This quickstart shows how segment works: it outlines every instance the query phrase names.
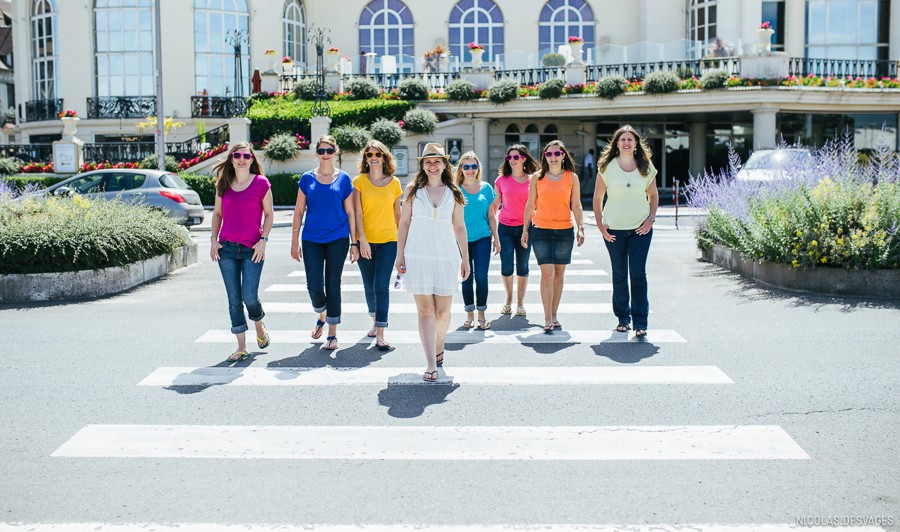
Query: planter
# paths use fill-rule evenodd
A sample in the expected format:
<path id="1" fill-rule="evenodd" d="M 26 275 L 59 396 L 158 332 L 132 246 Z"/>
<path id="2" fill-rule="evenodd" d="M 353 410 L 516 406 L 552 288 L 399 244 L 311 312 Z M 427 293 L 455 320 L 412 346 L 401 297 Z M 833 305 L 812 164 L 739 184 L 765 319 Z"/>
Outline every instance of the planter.
<path id="1" fill-rule="evenodd" d="M 758 45 L 760 53 L 770 53 L 772 44 L 771 39 L 774 33 L 774 29 L 758 29 L 757 31 Z"/>
<path id="2" fill-rule="evenodd" d="M 77 132 L 77 126 L 80 119 L 77 117 L 62 117 L 60 118 L 63 123 L 63 131 L 62 135 L 64 140 L 71 141 L 75 136 Z"/>
<path id="3" fill-rule="evenodd" d="M 339 52 L 325 52 L 324 55 L 325 63 L 325 67 L 327 72 L 339 72 L 340 54 Z"/>
<path id="4" fill-rule="evenodd" d="M 793 291 L 833 295 L 885 299 L 900 299 L 900 270 L 849 270 L 834 268 L 815 268 L 808 270 L 799 270 L 787 265 L 749 260 L 732 250 L 719 246 L 714 246 L 710 249 L 701 251 L 703 260 L 716 264 L 767 286 Z"/>
<path id="5" fill-rule="evenodd" d="M 474 67 L 479 67 L 483 64 L 483 59 L 484 49 L 470 49 L 471 59 L 472 57 L 471 64 Z"/>
<path id="6" fill-rule="evenodd" d="M 583 42 L 570 42 L 569 45 L 573 63 L 580 63 L 582 62 L 581 58 L 584 44 Z"/>
<path id="7" fill-rule="evenodd" d="M 293 75 L 294 62 L 282 62 L 281 64 L 283 69 L 283 73 L 286 75 Z"/>

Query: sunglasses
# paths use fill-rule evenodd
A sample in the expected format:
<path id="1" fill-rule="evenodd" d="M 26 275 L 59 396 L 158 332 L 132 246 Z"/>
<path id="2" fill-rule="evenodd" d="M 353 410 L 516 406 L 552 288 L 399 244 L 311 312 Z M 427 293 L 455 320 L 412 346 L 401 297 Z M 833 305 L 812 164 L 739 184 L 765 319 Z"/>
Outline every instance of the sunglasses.
<path id="1" fill-rule="evenodd" d="M 336 150 L 334 149 L 336 148 L 317 148 L 315 152 L 319 155 L 330 154 L 334 154 Z"/>
<path id="2" fill-rule="evenodd" d="M 254 158 L 253 154 L 251 153 L 247 153 L 233 152 L 232 155 L 233 159 L 238 160 L 242 158 L 248 160 L 250 160 Z"/>
<path id="3" fill-rule="evenodd" d="M 382 158 L 384 154 L 381 152 L 367 152 L 364 154 L 365 158 L 371 158 L 373 157 L 381 159 Z"/>
<path id="4" fill-rule="evenodd" d="M 465 171 L 474 170 L 478 170 L 479 166 L 476 162 L 472 164 L 465 164 L 461 165 L 462 170 Z"/>
<path id="5" fill-rule="evenodd" d="M 524 156 L 516 155 L 506 155 L 506 160 L 508 161 L 515 160 L 519 160 L 520 158 L 524 159 Z"/>
<path id="6" fill-rule="evenodd" d="M 561 156 L 566 152 L 558 150 L 553 150 L 555 151 L 547 151 L 544 153 L 545 157 L 559 157 Z"/>

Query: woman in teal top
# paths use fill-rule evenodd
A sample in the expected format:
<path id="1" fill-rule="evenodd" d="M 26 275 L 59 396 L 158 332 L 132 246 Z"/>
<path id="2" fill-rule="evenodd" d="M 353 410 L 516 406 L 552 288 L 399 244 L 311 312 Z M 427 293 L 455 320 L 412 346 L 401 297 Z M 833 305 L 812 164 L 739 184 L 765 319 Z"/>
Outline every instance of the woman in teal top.
<path id="1" fill-rule="evenodd" d="M 456 171 L 456 181 L 460 187 L 466 200 L 464 215 L 468 238 L 468 246 L 470 265 L 472 274 L 462 282 L 462 293 L 466 311 L 468 315 L 463 327 L 471 329 L 474 325 L 474 311 L 478 311 L 478 330 L 488 330 L 491 324 L 485 317 L 488 293 L 488 273 L 492 247 L 495 255 L 499 253 L 500 247 L 497 226 L 496 206 L 494 205 L 495 191 L 490 184 L 482 181 L 482 166 L 476 154 L 470 151 L 462 155 Z M 475 288 L 473 295 L 473 281 Z"/>

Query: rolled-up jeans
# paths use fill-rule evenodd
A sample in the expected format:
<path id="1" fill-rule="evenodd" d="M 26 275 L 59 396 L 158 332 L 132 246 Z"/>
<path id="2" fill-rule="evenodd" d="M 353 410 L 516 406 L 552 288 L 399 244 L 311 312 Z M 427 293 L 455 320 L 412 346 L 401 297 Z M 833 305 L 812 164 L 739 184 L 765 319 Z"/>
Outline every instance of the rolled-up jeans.
<path id="1" fill-rule="evenodd" d="M 358 263 L 364 287 L 366 301 L 369 314 L 375 319 L 374 327 L 387 327 L 390 298 L 390 285 L 397 253 L 397 241 L 390 241 L 376 244 L 370 243 L 371 259 L 360 257 Z"/>
<path id="2" fill-rule="evenodd" d="M 261 321 L 265 315 L 257 293 L 264 261 L 256 263 L 252 261 L 253 249 L 239 243 L 222 240 L 220 244 L 218 265 L 225 284 L 231 322 L 231 333 L 239 334 L 249 330 L 244 312 L 245 305 L 251 321 Z"/>
<path id="3" fill-rule="evenodd" d="M 648 289 L 646 266 L 653 230 L 645 235 L 639 235 L 633 230 L 616 230 L 610 229 L 609 233 L 616 237 L 614 242 L 604 241 L 610 257 L 613 289 L 612 298 L 613 310 L 620 323 L 628 325 L 634 319 L 634 329 L 647 329 L 649 312 Z M 631 284 L 629 305 L 629 275 Z"/>
<path id="4" fill-rule="evenodd" d="M 335 325 L 341 323 L 341 280 L 344 263 L 348 253 L 350 244 L 348 236 L 325 243 L 318 243 L 307 240 L 302 240 L 302 250 L 308 290 L 311 302 L 316 313 L 326 312 L 326 324 Z"/>
<path id="5" fill-rule="evenodd" d="M 532 247 L 532 239 L 529 239 L 527 247 L 522 247 L 521 242 L 523 230 L 523 226 L 510 226 L 500 223 L 498 225 L 498 235 L 501 247 L 500 253 L 501 265 L 501 276 L 505 277 L 509 277 L 513 275 L 514 271 L 517 276 L 524 277 L 529 277 L 529 259 Z"/>

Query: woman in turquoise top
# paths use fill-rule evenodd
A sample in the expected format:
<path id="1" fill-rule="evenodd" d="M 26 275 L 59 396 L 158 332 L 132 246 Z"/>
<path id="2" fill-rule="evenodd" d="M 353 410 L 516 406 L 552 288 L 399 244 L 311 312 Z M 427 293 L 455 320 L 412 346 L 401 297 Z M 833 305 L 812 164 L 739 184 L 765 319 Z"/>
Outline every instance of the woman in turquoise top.
<path id="1" fill-rule="evenodd" d="M 456 181 L 460 187 L 466 200 L 464 215 L 468 238 L 468 248 L 470 264 L 472 274 L 462 282 L 462 292 L 467 318 L 462 327 L 471 329 L 474 325 L 474 311 L 478 311 L 478 330 L 488 330 L 492 324 L 485 317 L 488 294 L 488 273 L 492 247 L 495 255 L 500 252 L 500 243 L 497 231 L 496 205 L 494 204 L 495 192 L 491 184 L 481 181 L 482 169 L 480 161 L 475 153 L 470 151 L 463 154 L 456 170 Z M 475 288 L 473 295 L 473 281 Z"/>

